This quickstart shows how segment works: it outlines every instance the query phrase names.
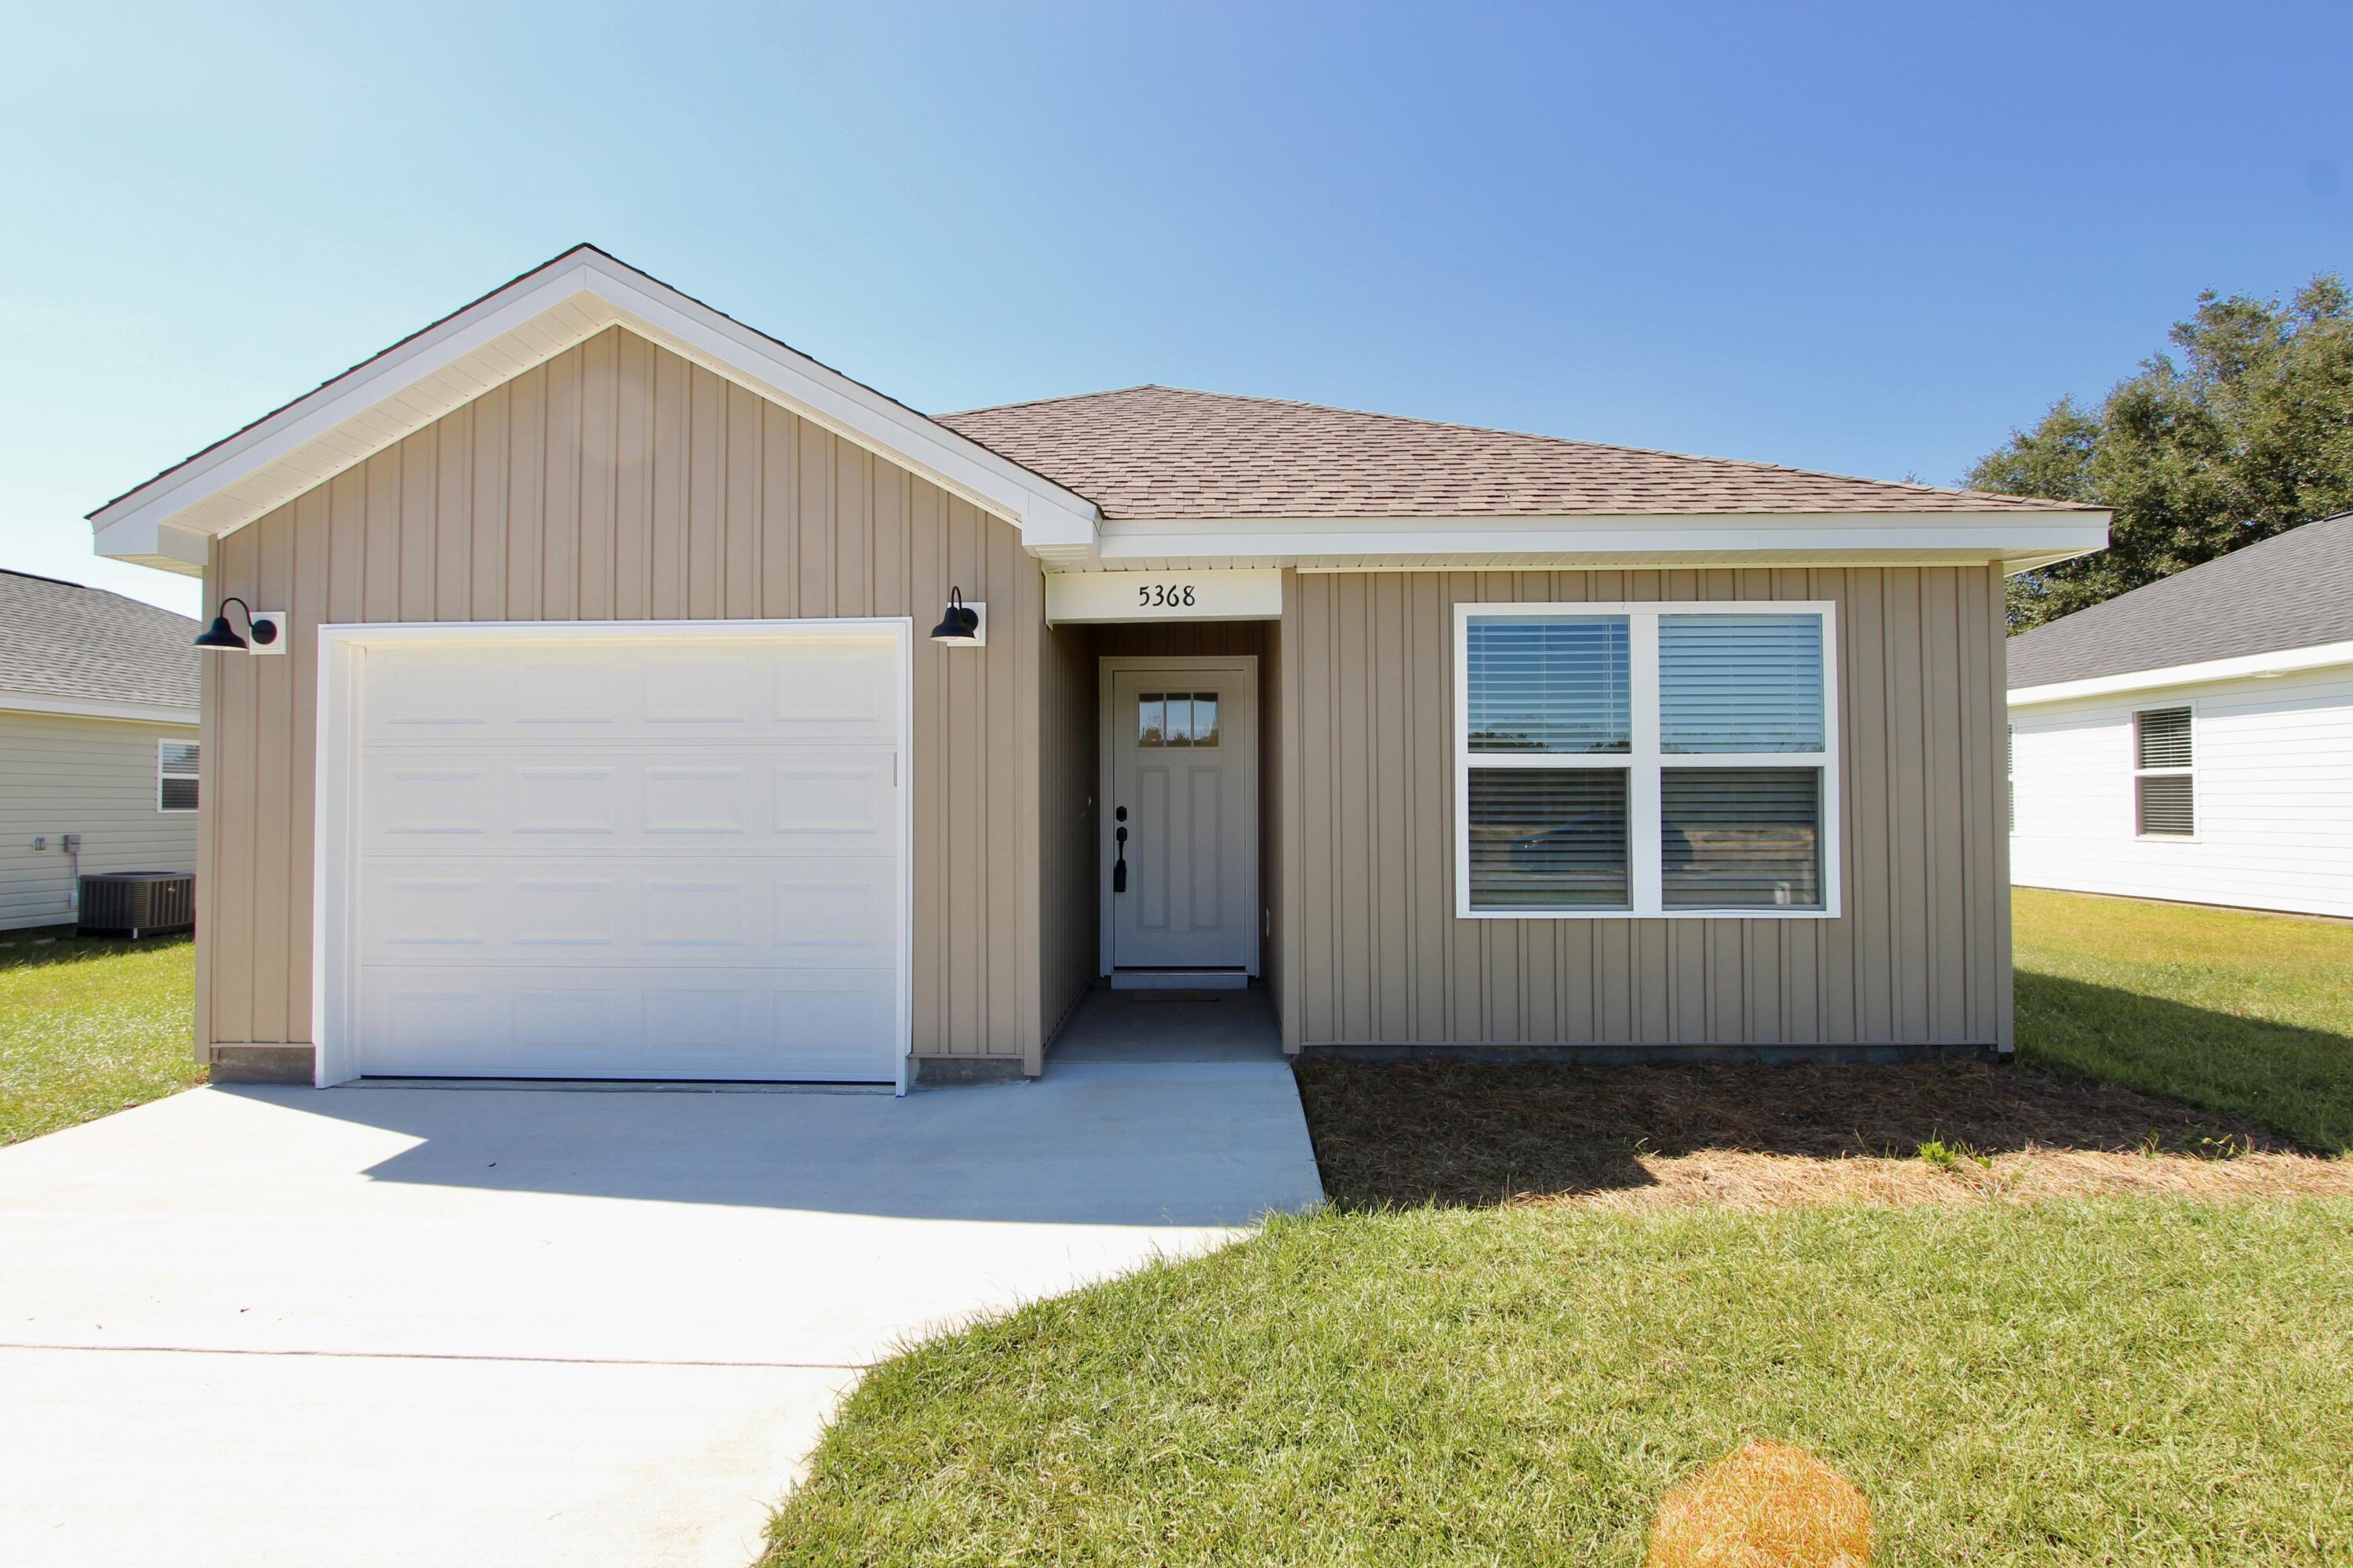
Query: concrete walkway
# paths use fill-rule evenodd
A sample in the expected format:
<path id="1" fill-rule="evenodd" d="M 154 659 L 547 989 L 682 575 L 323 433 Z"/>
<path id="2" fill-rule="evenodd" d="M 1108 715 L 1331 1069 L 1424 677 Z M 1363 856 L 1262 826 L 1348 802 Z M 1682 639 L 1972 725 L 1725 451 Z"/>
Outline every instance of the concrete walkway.
<path id="1" fill-rule="evenodd" d="M 831 1409 L 865 1367 L 911 1339 L 1172 1254 L 1216 1245 L 1266 1211 L 1312 1206 L 1321 1191 L 1289 1069 L 1277 1062 L 1059 1065 L 1039 1082 L 909 1096 L 403 1088 L 200 1090 L 3 1150 L 0 1169 L 0 1563 L 323 1568 L 460 1564 L 742 1568 Z"/>
<path id="2" fill-rule="evenodd" d="M 1279 1024 L 1271 1001 L 1261 987 L 1242 990 L 1185 991 L 1117 991 L 1105 988 L 1089 991 L 1049 1047 L 1048 1069 L 1078 1063 L 1135 1063 L 1284 1062 Z"/>

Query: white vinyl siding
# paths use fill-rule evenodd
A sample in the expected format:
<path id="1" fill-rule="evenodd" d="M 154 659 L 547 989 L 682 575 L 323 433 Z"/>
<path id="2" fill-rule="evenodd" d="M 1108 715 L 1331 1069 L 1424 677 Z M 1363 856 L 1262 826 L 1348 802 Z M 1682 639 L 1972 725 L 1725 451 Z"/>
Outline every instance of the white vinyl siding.
<path id="1" fill-rule="evenodd" d="M 1830 606 L 1805 604 L 1464 604 L 1457 614 L 1457 913 L 1460 917 L 1778 916 L 1836 915 L 1837 791 Z"/>
<path id="2" fill-rule="evenodd" d="M 2016 885 L 2353 916 L 2353 667 L 2341 666 L 2264 679 L 2244 678 L 2174 690 L 2021 705 L 2012 710 L 2016 813 L 2011 852 L 2012 880 Z M 2144 782 L 2150 779 L 2190 780 L 2192 834 L 2143 833 Z M 2193 715 L 2189 733 L 2146 756 L 2161 766 L 2146 769 L 2138 715 L 2187 709 Z"/>
<path id="3" fill-rule="evenodd" d="M 80 872 L 149 870 L 189 873 L 195 868 L 195 812 L 161 813 L 157 809 L 159 745 L 168 740 L 194 744 L 196 727 L 0 711 L 0 930 L 61 924 L 74 918 L 73 858 L 61 848 L 64 834 L 80 835 Z M 46 838 L 46 849 L 33 850 L 35 837 Z"/>

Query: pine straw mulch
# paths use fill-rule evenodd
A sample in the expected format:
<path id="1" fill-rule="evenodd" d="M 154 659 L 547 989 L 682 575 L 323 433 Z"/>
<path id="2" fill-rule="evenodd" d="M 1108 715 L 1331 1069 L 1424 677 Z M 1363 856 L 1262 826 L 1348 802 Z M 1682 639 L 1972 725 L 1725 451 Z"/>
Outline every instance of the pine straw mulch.
<path id="1" fill-rule="evenodd" d="M 2164 1193 L 2207 1197 L 2353 1193 L 2353 1158 L 2313 1153 L 2251 1124 L 2111 1086 L 2070 1082 L 2012 1065 L 1947 1060 L 1882 1065 L 1686 1064 L 1613 1066 L 1425 1062 L 1381 1063 L 1313 1057 L 1297 1062 L 1298 1079 L 1328 1198 L 1341 1207 L 1557 1205 L 1630 1212 L 1700 1205 L 1770 1209 L 1833 1202 L 1897 1204 Z"/>

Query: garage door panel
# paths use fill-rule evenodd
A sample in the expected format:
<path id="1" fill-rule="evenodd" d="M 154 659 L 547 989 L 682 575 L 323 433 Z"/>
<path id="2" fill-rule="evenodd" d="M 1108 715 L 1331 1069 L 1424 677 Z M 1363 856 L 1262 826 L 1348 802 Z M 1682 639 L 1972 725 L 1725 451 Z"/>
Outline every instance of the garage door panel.
<path id="1" fill-rule="evenodd" d="M 472 645 L 369 648 L 363 665 L 351 938 L 362 1072 L 392 1075 L 889 1081 L 905 1051 L 900 710 L 903 683 L 899 642 L 872 637 L 530 644 L 504 636 Z"/>
<path id="2" fill-rule="evenodd" d="M 363 786 L 370 832 L 376 847 L 483 840 L 508 813 L 499 797 L 501 782 L 489 766 L 437 758 L 371 756 Z"/>
<path id="3" fill-rule="evenodd" d="M 684 853 L 721 846 L 746 853 L 793 851 L 894 855 L 898 838 L 894 752 L 828 747 L 715 748 L 639 746 L 628 750 L 607 745 L 586 761 L 578 748 L 542 746 L 450 750 L 385 746 L 367 751 L 362 768 L 361 853 L 465 852 L 482 854 L 536 853 L 554 849 Z"/>
<path id="4" fill-rule="evenodd" d="M 886 853 L 895 844 L 895 758 L 888 753 L 828 751 L 802 753 L 772 766 L 765 782 L 770 830 L 778 847 L 805 851 Z"/>
<path id="5" fill-rule="evenodd" d="M 368 969 L 361 1022 L 367 1044 L 367 1071 L 376 1075 L 455 1076 L 555 1075 L 636 1078 L 699 1077 L 828 1081 L 884 1079 L 872 1042 L 892 1028 L 896 978 L 892 969 L 684 972 L 654 969 L 501 971 L 494 981 L 467 969 Z"/>
<path id="6" fill-rule="evenodd" d="M 901 682 L 894 642 L 867 637 L 801 640 L 782 658 L 772 642 L 683 646 L 585 644 L 560 652 L 498 644 L 376 650 L 368 655 L 362 739 L 370 744 L 456 744 L 586 740 L 642 732 L 671 740 L 889 743 L 894 738 Z"/>
<path id="7" fill-rule="evenodd" d="M 438 965 L 459 960 L 491 968 L 653 964 L 690 967 L 729 965 L 789 969 L 891 966 L 897 948 L 897 867 L 882 856 L 694 857 L 655 859 L 617 857 L 589 864 L 577 860 L 371 857 L 361 864 L 358 955 L 365 964 Z"/>
<path id="8" fill-rule="evenodd" d="M 898 682 L 895 659 L 868 648 L 847 646 L 812 650 L 807 657 L 772 671 L 768 711 L 776 728 L 800 739 L 892 739 L 892 732 L 877 727 L 896 710 Z"/>

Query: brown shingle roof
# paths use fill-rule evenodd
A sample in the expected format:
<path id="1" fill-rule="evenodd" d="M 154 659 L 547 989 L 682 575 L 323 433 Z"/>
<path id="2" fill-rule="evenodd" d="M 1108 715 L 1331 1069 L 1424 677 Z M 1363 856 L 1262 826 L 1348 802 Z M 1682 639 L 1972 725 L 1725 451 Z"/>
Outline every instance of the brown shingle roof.
<path id="1" fill-rule="evenodd" d="M 1145 386 L 939 416 L 937 421 L 1094 502 L 1112 518 L 1499 516 L 2095 510 L 2055 502 L 1825 474 L 1741 461 L 1695 457 L 1271 399 Z"/>

